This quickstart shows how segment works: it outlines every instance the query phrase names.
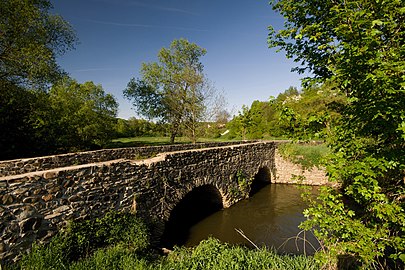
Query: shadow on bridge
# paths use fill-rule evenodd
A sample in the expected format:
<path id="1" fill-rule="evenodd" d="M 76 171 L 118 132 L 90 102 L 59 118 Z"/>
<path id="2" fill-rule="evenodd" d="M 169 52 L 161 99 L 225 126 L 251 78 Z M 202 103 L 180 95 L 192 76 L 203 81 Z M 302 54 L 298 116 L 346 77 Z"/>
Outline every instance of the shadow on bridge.
<path id="1" fill-rule="evenodd" d="M 189 235 L 189 231 L 191 227 L 200 221 L 223 208 L 223 199 L 219 190 L 213 184 L 209 184 L 197 187 L 185 195 L 183 199 L 174 207 L 167 222 L 166 221 L 164 232 L 160 239 L 160 246 L 172 249 L 175 245 L 179 246 L 183 245 L 187 242 Z M 249 197 L 253 196 L 255 194 L 261 189 L 271 183 L 271 173 L 267 167 L 262 167 L 255 176 L 251 186 Z"/>
<path id="2" fill-rule="evenodd" d="M 263 188 L 271 183 L 271 174 L 268 168 L 266 167 L 261 167 L 258 172 L 255 176 L 253 181 L 251 185 L 251 189 L 249 193 L 249 197 L 251 197 Z"/>
<path id="3" fill-rule="evenodd" d="M 164 232 L 161 238 L 161 246 L 168 248 L 172 248 L 176 245 L 179 246 L 185 244 L 189 235 L 189 229 L 195 224 L 212 214 L 222 209 L 223 208 L 222 197 L 218 189 L 212 185 L 204 185 L 195 188 L 186 195 L 174 208 L 171 212 L 169 219 L 166 223 Z"/>

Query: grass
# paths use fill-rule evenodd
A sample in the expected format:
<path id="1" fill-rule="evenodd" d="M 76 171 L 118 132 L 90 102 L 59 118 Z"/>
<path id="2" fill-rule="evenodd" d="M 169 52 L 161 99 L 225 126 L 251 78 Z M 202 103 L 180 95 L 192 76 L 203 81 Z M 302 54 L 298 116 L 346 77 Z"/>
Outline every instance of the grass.
<path id="1" fill-rule="evenodd" d="M 202 269 L 218 270 L 235 269 L 317 269 L 321 268 L 312 257 L 300 256 L 278 255 L 273 251 L 267 249 L 253 250 L 240 246 L 233 246 L 222 243 L 215 239 L 210 239 L 203 241 L 195 248 L 177 248 L 167 256 L 160 256 L 149 244 L 149 238 L 146 226 L 134 216 L 128 214 L 108 213 L 106 217 L 95 221 L 85 221 L 78 223 L 73 223 L 69 229 L 52 239 L 51 243 L 45 246 L 34 245 L 32 251 L 21 260 L 18 264 L 6 267 L 3 269 L 27 269 L 31 270 L 38 269 L 75 270 L 102 269 L 131 269 L 148 270 L 159 269 L 163 270 L 176 269 Z"/>
<path id="2" fill-rule="evenodd" d="M 195 249 L 178 248 L 166 258 L 161 261 L 157 266 L 162 266 L 162 268 L 154 268 L 157 269 L 215 269 L 221 270 L 230 269 L 270 269 L 319 269 L 319 267 L 312 257 L 298 256 L 278 255 L 273 251 L 267 249 L 253 250 L 240 246 L 233 246 L 222 243 L 216 239 L 211 238 L 201 242 Z"/>
<path id="3" fill-rule="evenodd" d="M 286 159 L 296 164 L 300 164 L 306 169 L 310 169 L 314 167 L 318 167 L 322 166 L 324 159 L 329 152 L 329 148 L 324 144 L 309 144 L 289 143 L 279 145 L 278 149 L 281 155 Z"/>
<path id="4" fill-rule="evenodd" d="M 131 138 L 120 138 L 112 140 L 107 146 L 107 148 L 115 148 L 130 147 L 151 146 L 170 145 L 170 137 L 133 137 Z M 212 138 L 199 138 L 196 142 L 218 142 L 229 141 L 229 140 L 222 138 L 210 139 Z M 182 144 L 191 143 L 190 139 L 186 137 L 177 137 L 175 140 L 175 144 Z"/>
<path id="5" fill-rule="evenodd" d="M 170 145 L 170 137 L 159 137 L 141 137 L 121 138 L 115 139 L 110 142 L 105 148 L 115 148 L 132 147 L 151 146 Z M 242 139 L 240 138 L 229 139 L 226 135 L 218 138 L 198 138 L 196 142 L 219 142 L 234 141 L 238 141 Z M 187 137 L 177 137 L 175 140 L 175 144 L 182 144 L 191 143 L 191 140 Z M 270 137 L 268 136 L 263 138 L 263 140 L 282 140 L 286 138 L 274 137 Z"/>

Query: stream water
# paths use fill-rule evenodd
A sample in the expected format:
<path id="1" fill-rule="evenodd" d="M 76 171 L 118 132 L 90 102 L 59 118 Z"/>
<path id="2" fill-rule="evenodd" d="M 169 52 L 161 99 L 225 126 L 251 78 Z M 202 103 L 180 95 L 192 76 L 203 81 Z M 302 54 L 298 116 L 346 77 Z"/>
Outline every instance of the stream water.
<path id="1" fill-rule="evenodd" d="M 190 246 L 197 245 L 201 240 L 206 239 L 210 236 L 220 239 L 221 241 L 233 244 L 242 244 L 253 247 L 251 243 L 243 237 L 235 229 L 241 230 L 247 238 L 258 246 L 266 246 L 270 248 L 275 248 L 279 253 L 300 254 L 313 254 L 314 248 L 318 248 L 319 246 L 315 238 L 307 232 L 305 235 L 297 226 L 305 219 L 302 213 L 306 206 L 301 197 L 302 190 L 299 186 L 278 184 L 271 184 L 266 186 L 249 199 L 241 201 L 229 208 L 218 211 L 199 222 L 190 228 L 188 238 L 185 245 Z M 316 194 L 318 190 L 316 187 L 311 187 L 312 193 Z M 305 241 L 301 240 L 305 237 Z"/>

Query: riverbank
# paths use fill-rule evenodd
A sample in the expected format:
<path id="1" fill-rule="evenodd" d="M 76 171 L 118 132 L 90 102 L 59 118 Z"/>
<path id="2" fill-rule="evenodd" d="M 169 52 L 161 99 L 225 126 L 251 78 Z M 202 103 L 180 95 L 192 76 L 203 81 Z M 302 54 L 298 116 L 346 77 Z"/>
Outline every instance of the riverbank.
<path id="1" fill-rule="evenodd" d="M 157 249 L 151 246 L 149 238 L 148 229 L 141 220 L 130 214 L 108 213 L 104 218 L 91 221 L 70 224 L 67 231 L 61 232 L 46 246 L 35 245 L 32 251 L 28 254 L 17 264 L 5 266 L 4 269 L 72 269 L 77 270 L 86 269 L 137 269 L 141 270 L 164 269 L 216 269 L 220 270 L 233 269 L 319 269 L 319 266 L 312 257 L 299 255 L 277 255 L 275 251 L 263 248 L 258 250 L 253 250 L 243 246 L 232 246 L 211 238 L 203 241 L 197 246 L 193 248 L 176 248 L 167 255 L 160 255 Z"/>

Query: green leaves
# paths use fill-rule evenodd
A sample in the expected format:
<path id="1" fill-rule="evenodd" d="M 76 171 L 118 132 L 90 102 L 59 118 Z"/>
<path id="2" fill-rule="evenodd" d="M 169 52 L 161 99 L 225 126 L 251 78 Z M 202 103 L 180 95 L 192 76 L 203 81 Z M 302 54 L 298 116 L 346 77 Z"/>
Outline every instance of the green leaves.
<path id="1" fill-rule="evenodd" d="M 131 79 L 124 91 L 124 96 L 132 101 L 138 113 L 150 119 L 158 120 L 170 124 L 171 140 L 174 143 L 174 139 L 184 126 L 194 143 L 196 139 L 196 126 L 198 121 L 202 120 L 207 106 L 206 101 L 212 94 L 203 73 L 203 66 L 199 59 L 206 54 L 206 50 L 184 39 L 180 39 L 173 41 L 169 48 L 162 48 L 158 55 L 159 62 L 147 63 L 142 64 L 141 72 L 142 79 Z"/>
<path id="2" fill-rule="evenodd" d="M 405 95 L 403 91 L 405 70 L 404 50 L 405 46 L 405 31 L 401 22 L 405 21 L 403 1 L 391 0 L 370 2 L 365 0 L 331 1 L 323 1 L 307 0 L 303 1 L 282 0 L 272 3 L 274 9 L 280 12 L 287 19 L 286 28 L 278 32 L 270 32 L 270 46 L 277 46 L 305 66 L 297 67 L 297 71 L 308 70 L 313 73 L 313 80 L 333 83 L 339 91 L 347 97 L 347 102 L 340 110 L 342 116 L 338 126 L 333 126 L 327 139 L 333 151 L 328 166 L 329 178 L 341 185 L 340 191 L 344 197 L 336 196 L 333 190 L 327 190 L 306 213 L 309 219 L 307 228 L 316 228 L 320 240 L 324 242 L 326 249 L 323 256 L 330 258 L 343 255 L 351 256 L 363 267 L 386 265 L 401 268 L 404 264 L 399 258 L 400 252 L 405 249 L 404 228 L 404 204 L 401 196 L 405 190 L 404 178 L 405 172 L 405 147 L 404 143 Z"/>
<path id="3" fill-rule="evenodd" d="M 96 85 L 92 82 L 87 82 L 80 84 L 71 78 L 66 78 L 52 87 L 49 94 L 49 101 L 51 105 L 51 110 L 52 116 L 50 116 L 48 129 L 53 130 L 57 135 L 56 142 L 56 146 L 66 151 L 69 151 L 90 148 L 98 145 L 100 147 L 109 141 L 113 134 L 116 113 L 117 115 L 118 104 L 113 96 L 105 93 L 101 85 Z"/>
<path id="4" fill-rule="evenodd" d="M 3 0 L 0 6 L 0 79 L 9 81 L 23 85 L 29 84 L 38 87 L 45 87 L 47 83 L 56 81 L 63 73 L 56 63 L 56 57 L 73 48 L 76 42 L 76 36 L 70 25 L 59 16 L 48 14 L 52 6 L 48 0 L 29 1 L 17 0 Z"/>

